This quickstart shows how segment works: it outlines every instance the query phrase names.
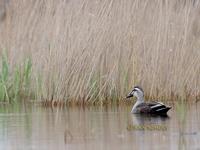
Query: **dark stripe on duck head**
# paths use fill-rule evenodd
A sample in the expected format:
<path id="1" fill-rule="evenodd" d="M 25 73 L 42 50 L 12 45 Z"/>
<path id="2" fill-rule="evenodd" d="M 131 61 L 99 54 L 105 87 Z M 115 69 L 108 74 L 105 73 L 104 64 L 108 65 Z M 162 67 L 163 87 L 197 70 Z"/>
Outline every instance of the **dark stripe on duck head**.
<path id="1" fill-rule="evenodd" d="M 134 91 L 139 91 L 137 89 L 141 90 L 144 94 L 144 92 L 143 89 L 139 86 L 135 86 L 133 90 Z"/>

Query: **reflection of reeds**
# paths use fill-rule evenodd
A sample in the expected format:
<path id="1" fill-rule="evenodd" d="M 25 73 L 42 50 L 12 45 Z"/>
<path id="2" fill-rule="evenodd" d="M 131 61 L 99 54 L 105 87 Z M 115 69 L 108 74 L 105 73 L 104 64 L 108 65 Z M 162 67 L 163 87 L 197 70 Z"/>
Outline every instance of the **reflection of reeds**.
<path id="1" fill-rule="evenodd" d="M 185 138 L 184 135 L 180 134 L 179 136 L 178 147 L 179 150 L 185 150 L 187 145 L 186 143 L 187 143 Z"/>
<path id="2" fill-rule="evenodd" d="M 178 122 L 179 128 L 179 145 L 178 145 L 181 150 L 186 148 L 186 141 L 184 136 L 185 130 L 186 120 L 187 110 L 186 101 L 182 99 L 183 100 L 179 100 L 176 104 L 176 110 Z"/>
<path id="3" fill-rule="evenodd" d="M 67 102 L 77 102 L 104 103 L 107 99 L 117 101 L 123 97 L 130 89 L 134 84 L 141 84 L 148 96 L 163 99 L 168 99 L 180 97 L 185 97 L 198 96 L 200 87 L 199 78 L 200 65 L 199 40 L 200 34 L 199 3 L 191 1 L 182 2 L 178 0 L 170 1 L 143 1 L 139 0 L 113 1 L 100 0 L 94 1 L 88 0 L 80 1 L 47 0 L 49 1 L 37 0 L 32 2 L 19 0 L 15 2 L 9 1 L 9 5 L 6 8 L 6 16 L 0 24 L 0 48 L 4 48 L 8 50 L 8 55 L 11 65 L 10 69 L 15 70 L 15 64 L 22 63 L 24 57 L 31 55 L 32 61 L 32 78 L 34 82 L 31 86 L 35 96 L 39 99 L 44 99 L 50 101 L 57 100 Z M 18 86 L 21 82 L 19 76 L 21 71 L 16 71 L 15 76 L 15 80 L 16 87 L 15 96 L 19 93 Z M 24 87 L 28 87 L 30 83 L 30 74 L 24 75 Z M 7 88 L 2 81 L 0 88 L 4 88 L 4 99 L 9 100 L 9 96 L 6 94 Z M 29 72 L 30 65 L 28 61 L 24 68 Z M 16 70 L 21 69 L 16 66 Z M 28 94 L 32 95 L 29 90 Z"/>
<path id="4" fill-rule="evenodd" d="M 182 134 L 183 134 L 185 130 L 186 120 L 187 110 L 186 105 L 186 101 L 182 100 L 181 100 L 177 102 L 176 107 L 176 111 L 178 120 L 179 128 L 179 133 Z"/>

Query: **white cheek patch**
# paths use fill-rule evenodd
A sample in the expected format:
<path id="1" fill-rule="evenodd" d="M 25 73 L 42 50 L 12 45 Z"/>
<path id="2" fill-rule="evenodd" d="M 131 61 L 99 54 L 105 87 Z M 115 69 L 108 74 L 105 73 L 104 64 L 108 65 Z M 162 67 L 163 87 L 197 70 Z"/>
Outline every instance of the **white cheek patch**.
<path id="1" fill-rule="evenodd" d="M 134 92 L 133 95 L 137 97 L 138 96 L 137 92 Z"/>

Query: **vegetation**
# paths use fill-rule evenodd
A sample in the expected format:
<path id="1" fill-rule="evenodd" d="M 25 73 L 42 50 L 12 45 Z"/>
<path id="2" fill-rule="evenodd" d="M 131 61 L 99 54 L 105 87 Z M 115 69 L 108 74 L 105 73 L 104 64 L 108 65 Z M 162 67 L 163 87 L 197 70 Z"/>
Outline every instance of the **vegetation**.
<path id="1" fill-rule="evenodd" d="M 0 101 L 3 102 L 9 102 L 7 103 L 13 102 L 17 102 L 17 100 L 21 100 L 25 98 L 30 98 L 30 92 L 31 84 L 30 86 L 31 74 L 31 67 L 32 67 L 31 63 L 31 59 L 28 59 L 24 61 L 23 67 L 17 66 L 16 67 L 14 72 L 10 72 L 9 69 L 10 66 L 9 65 L 7 55 L 4 51 L 4 53 L 1 58 L 2 62 L 0 74 Z"/>
<path id="2" fill-rule="evenodd" d="M 81 0 L 75 1 L 51 0 L 45 1 L 41 0 L 29 1 L 24 1 L 20 0 L 15 2 L 9 1 L 5 4 L 4 16 L 0 21 L 0 49 L 7 49 L 8 58 L 1 51 L 2 59 L 0 89 L 0 99 L 7 102 L 16 101 L 20 97 L 41 100 L 67 102 L 76 102 L 101 103 L 120 100 L 129 92 L 134 85 L 141 85 L 144 89 L 146 95 L 151 98 L 157 98 L 165 100 L 178 99 L 194 99 L 199 96 L 200 84 L 200 50 L 200 5 L 198 1 L 192 0 L 185 1 L 173 0 L 174 1 L 166 0 L 162 1 L 158 0 L 151 1 L 139 0 L 122 0 L 112 1 L 105 0 L 99 1 Z M 32 58 L 27 60 L 24 63 L 24 58 Z"/>

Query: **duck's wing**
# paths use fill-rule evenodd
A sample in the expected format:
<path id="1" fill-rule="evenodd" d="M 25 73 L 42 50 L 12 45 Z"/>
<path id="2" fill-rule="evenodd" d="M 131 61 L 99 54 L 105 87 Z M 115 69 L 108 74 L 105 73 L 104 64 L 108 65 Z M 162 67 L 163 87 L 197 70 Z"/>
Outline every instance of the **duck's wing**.
<path id="1" fill-rule="evenodd" d="M 153 103 L 149 103 L 150 109 L 151 109 L 151 113 L 158 114 L 166 114 L 167 113 L 170 108 L 171 110 L 171 107 L 167 106 L 160 102 L 151 102 Z"/>
<path id="2" fill-rule="evenodd" d="M 137 112 L 142 113 L 150 113 L 151 109 L 151 103 L 149 106 L 149 103 L 143 103 L 139 104 L 136 108 L 137 110 Z"/>
<path id="3" fill-rule="evenodd" d="M 166 114 L 169 109 L 171 109 L 171 107 L 165 106 L 163 103 L 159 102 L 149 102 L 147 103 L 142 103 L 137 106 L 137 108 L 140 112 L 141 113 L 145 113 L 160 114 Z"/>

